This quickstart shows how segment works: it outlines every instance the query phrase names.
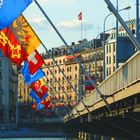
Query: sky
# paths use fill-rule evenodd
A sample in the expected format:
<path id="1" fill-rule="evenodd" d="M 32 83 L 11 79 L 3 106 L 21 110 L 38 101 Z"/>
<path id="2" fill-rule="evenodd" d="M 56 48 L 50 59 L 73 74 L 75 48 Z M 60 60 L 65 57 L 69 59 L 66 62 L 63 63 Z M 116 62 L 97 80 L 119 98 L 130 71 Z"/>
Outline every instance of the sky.
<path id="1" fill-rule="evenodd" d="M 106 16 L 110 13 L 104 0 L 37 0 L 43 9 L 61 34 L 65 40 L 69 45 L 73 42 L 78 42 L 81 38 L 81 23 L 78 19 L 78 15 L 82 10 L 83 16 L 83 25 L 82 23 L 83 29 L 83 33 L 82 31 L 83 38 L 85 38 L 88 40 L 92 40 L 92 39 L 97 37 L 97 35 L 101 32 L 103 32 L 103 23 Z M 23 14 L 39 37 L 48 49 L 58 47 L 64 45 L 64 44 L 53 29 L 45 17 L 41 12 L 35 3 L 36 2 L 32 2 L 32 3 L 23 13 Z M 118 6 L 120 10 L 121 9 L 123 8 L 131 5 L 131 9 L 127 11 L 124 11 L 120 12 L 120 13 L 124 20 L 132 19 L 135 18 L 135 6 L 136 0 L 118 0 L 119 4 Z M 109 16 L 106 22 L 106 30 L 115 27 L 115 23 L 116 21 L 113 15 Z M 114 5 L 115 7 L 116 1 L 116 0 L 110 0 Z M 40 51 L 43 52 L 43 48 L 40 48 Z"/>

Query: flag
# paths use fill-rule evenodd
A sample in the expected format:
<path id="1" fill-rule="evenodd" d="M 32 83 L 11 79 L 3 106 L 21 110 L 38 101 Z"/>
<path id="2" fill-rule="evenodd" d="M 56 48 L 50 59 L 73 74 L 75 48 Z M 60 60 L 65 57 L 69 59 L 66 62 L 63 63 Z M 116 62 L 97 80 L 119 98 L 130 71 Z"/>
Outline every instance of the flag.
<path id="1" fill-rule="evenodd" d="M 88 90 L 94 90 L 94 87 L 89 80 L 88 77 L 85 77 L 85 89 Z M 95 82 L 95 80 L 94 76 L 90 76 L 93 81 Z"/>
<path id="2" fill-rule="evenodd" d="M 48 89 L 47 87 L 46 87 L 44 82 L 43 79 L 40 79 L 34 82 L 30 85 L 30 88 L 34 90 L 40 99 L 42 99 L 45 95 L 46 93 L 47 95 Z"/>
<path id="3" fill-rule="evenodd" d="M 35 104 L 37 105 L 32 104 L 34 105 L 32 106 L 34 109 L 39 110 L 45 107 L 45 105 L 43 101 L 46 100 L 47 96 L 48 98 L 48 94 L 44 94 L 46 95 L 41 99 L 39 98 L 34 90 L 30 90 L 32 91 L 28 94 L 35 100 Z"/>
<path id="4" fill-rule="evenodd" d="M 50 102 L 50 96 L 48 96 L 44 99 L 46 100 L 42 100 L 41 103 L 42 104 L 44 105 L 44 109 L 47 109 L 51 107 Z"/>
<path id="5" fill-rule="evenodd" d="M 37 111 L 36 105 L 35 101 L 32 105 L 33 110 L 36 111 Z"/>
<path id="6" fill-rule="evenodd" d="M 40 110 L 44 108 L 45 109 L 47 109 L 49 107 L 50 103 L 50 99 L 48 95 L 49 94 L 45 94 L 45 96 L 41 99 L 38 97 L 34 90 L 30 90 L 32 91 L 28 94 L 35 100 L 35 103 L 33 103 L 32 108 L 35 110 Z"/>
<path id="7" fill-rule="evenodd" d="M 6 28 L 1 31 L 0 32 L 0 48 L 5 56 L 9 58 L 11 61 L 12 62 L 18 65 L 19 67 L 23 61 L 26 60 L 27 56 L 27 53 L 26 52 L 19 42 L 16 38 L 12 31 L 10 27 L 9 27 L 7 28 Z"/>
<path id="8" fill-rule="evenodd" d="M 0 0 L 0 30 L 1 30 L 7 27 L 21 14 L 28 6 L 32 1 L 33 0 Z"/>
<path id="9" fill-rule="evenodd" d="M 41 43 L 38 37 L 33 30 L 27 21 L 24 17 L 25 16 L 21 15 L 13 22 L 12 27 L 11 27 L 15 35 L 28 54 L 32 53 Z"/>
<path id="10" fill-rule="evenodd" d="M 44 61 L 37 51 L 36 49 L 35 51 L 34 51 L 30 54 L 28 55 L 27 60 L 29 67 L 29 71 L 32 75 L 33 74 L 44 64 Z"/>
<path id="11" fill-rule="evenodd" d="M 24 81 L 26 84 L 30 84 L 36 81 L 46 75 L 44 73 L 40 68 L 35 74 L 32 75 L 31 73 L 30 75 L 28 63 L 26 61 L 21 71 L 23 76 Z"/>
<path id="12" fill-rule="evenodd" d="M 31 90 L 31 92 L 29 94 L 35 101 L 36 106 L 33 107 L 38 110 L 39 110 L 45 107 L 44 106 L 44 105 L 39 103 L 41 103 L 41 100 L 37 95 L 34 90 Z"/>
<path id="13" fill-rule="evenodd" d="M 83 16 L 82 11 L 81 11 L 78 16 L 78 19 L 81 20 L 83 19 Z"/>

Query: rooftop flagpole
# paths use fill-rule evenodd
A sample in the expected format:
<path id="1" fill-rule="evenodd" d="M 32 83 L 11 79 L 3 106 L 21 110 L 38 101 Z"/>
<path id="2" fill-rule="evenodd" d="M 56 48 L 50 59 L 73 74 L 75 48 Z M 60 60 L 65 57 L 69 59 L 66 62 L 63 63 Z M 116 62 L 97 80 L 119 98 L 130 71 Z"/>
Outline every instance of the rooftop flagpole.
<path id="1" fill-rule="evenodd" d="M 81 11 L 78 16 L 78 20 L 80 21 L 81 25 L 81 42 L 82 40 L 82 36 L 83 30 L 82 32 L 83 28 L 83 15 L 82 11 Z"/>
<path id="2" fill-rule="evenodd" d="M 91 78 L 89 74 L 87 73 L 85 68 L 84 68 L 80 62 L 76 57 L 76 56 L 72 50 L 70 48 L 64 39 L 55 26 L 45 12 L 37 1 L 38 0 L 34 0 L 34 1 L 45 17 L 51 25 L 57 34 L 66 46 L 69 50 L 70 52 L 74 57 L 74 58 L 76 61 L 80 66 L 84 73 L 88 78 L 91 83 L 95 88 L 99 94 L 101 98 L 102 98 L 106 105 L 109 111 L 111 111 L 111 110 L 105 96 L 103 95 L 94 82 Z"/>

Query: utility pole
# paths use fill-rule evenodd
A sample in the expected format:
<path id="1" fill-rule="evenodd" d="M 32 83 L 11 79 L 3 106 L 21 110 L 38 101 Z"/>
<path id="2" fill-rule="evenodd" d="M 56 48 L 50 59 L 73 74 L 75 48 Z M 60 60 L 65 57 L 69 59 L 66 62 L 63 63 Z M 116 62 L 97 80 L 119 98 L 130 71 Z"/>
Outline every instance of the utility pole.
<path id="1" fill-rule="evenodd" d="M 117 55 L 118 43 L 118 19 L 116 19 L 116 59 L 115 57 L 116 61 L 115 60 L 116 63 L 116 70 L 118 68 Z M 116 0 L 116 10 L 118 13 L 118 0 Z"/>
<path id="2" fill-rule="evenodd" d="M 140 28 L 139 17 L 139 0 L 136 0 L 136 37 L 139 42 L 140 42 L 140 30 L 139 32 Z"/>

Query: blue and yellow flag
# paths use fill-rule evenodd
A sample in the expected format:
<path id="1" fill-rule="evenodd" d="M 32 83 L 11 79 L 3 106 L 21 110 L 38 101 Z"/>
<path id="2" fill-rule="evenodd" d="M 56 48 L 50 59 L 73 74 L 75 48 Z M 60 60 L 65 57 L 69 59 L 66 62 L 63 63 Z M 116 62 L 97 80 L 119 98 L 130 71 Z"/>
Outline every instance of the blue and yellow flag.
<path id="1" fill-rule="evenodd" d="M 28 6 L 32 1 L 33 0 L 0 0 L 0 30 L 1 30 L 7 27 L 21 14 Z"/>

